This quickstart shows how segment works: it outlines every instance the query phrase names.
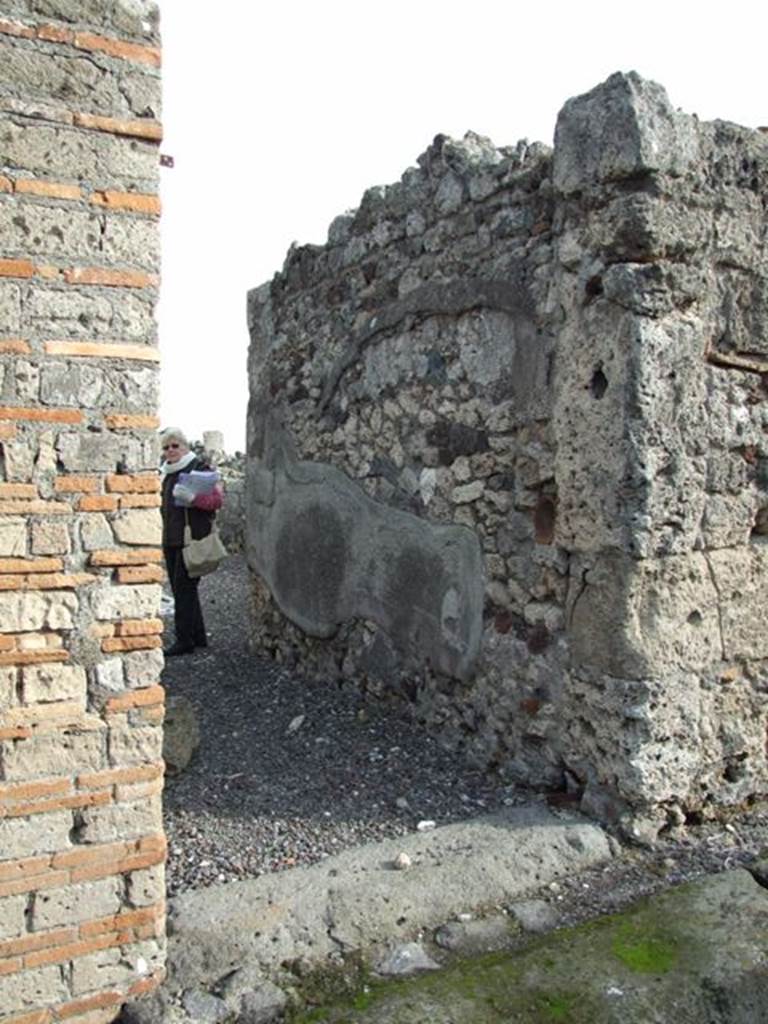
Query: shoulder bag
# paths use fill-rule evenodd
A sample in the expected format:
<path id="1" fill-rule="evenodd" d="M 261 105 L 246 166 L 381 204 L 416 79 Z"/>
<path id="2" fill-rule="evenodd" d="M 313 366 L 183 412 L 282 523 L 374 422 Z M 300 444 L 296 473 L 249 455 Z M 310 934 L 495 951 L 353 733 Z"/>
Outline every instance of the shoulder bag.
<path id="1" fill-rule="evenodd" d="M 185 518 L 183 558 L 188 575 L 193 578 L 197 578 L 215 570 L 228 553 L 219 535 L 216 525 L 212 521 L 210 533 L 199 539 L 192 538 L 188 514 L 185 509 Z"/>

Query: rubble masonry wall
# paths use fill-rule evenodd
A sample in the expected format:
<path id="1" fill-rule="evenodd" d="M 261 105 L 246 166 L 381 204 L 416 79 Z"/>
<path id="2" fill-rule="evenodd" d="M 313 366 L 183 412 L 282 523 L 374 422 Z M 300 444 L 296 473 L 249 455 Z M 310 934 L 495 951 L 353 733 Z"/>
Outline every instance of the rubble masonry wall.
<path id="1" fill-rule="evenodd" d="M 640 837 L 766 793 L 768 565 L 768 278 L 766 269 L 768 138 L 723 121 L 707 124 L 672 109 L 661 86 L 622 73 L 563 106 L 552 151 L 539 144 L 500 149 L 470 133 L 460 143 L 440 136 L 397 183 L 367 190 L 358 209 L 334 220 L 325 245 L 292 248 L 281 273 L 249 294 L 250 362 L 247 547 L 254 574 L 254 645 L 328 681 L 345 680 L 377 694 L 403 694 L 430 729 L 478 763 L 524 783 L 571 788 L 586 809 Z"/>
<path id="2" fill-rule="evenodd" d="M 161 816 L 163 703 L 160 604 L 161 565 L 157 463 L 158 352 L 155 319 L 159 266 L 158 144 L 160 137 L 160 56 L 156 6 L 146 2 L 95 3 L 70 0 L 6 0 L 0 25 L 0 657 L 0 1020 L 3 1024 L 98 1023 L 114 1020 L 122 1002 L 159 984 L 164 964 L 164 839 Z"/>

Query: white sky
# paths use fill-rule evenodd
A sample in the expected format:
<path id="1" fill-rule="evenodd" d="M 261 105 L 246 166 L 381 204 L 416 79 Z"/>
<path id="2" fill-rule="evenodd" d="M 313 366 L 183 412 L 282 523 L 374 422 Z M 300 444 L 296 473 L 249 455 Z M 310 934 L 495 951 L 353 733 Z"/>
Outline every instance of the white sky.
<path id="1" fill-rule="evenodd" d="M 227 451 L 244 448 L 247 395 L 245 293 L 280 270 L 291 241 L 324 243 L 328 225 L 337 214 L 357 206 L 366 187 L 397 181 L 439 132 L 458 138 L 471 129 L 501 146 L 526 138 L 551 143 L 558 111 L 569 97 L 589 90 L 616 70 L 633 70 L 664 85 L 674 106 L 707 120 L 722 118 L 752 127 L 768 124 L 768 91 L 766 87 L 768 8 L 764 3 L 656 0 L 633 4 L 596 0 L 513 3 L 485 0 L 287 0 L 254 4 L 243 0 L 160 0 L 164 54 L 164 153 L 174 156 L 175 169 L 162 169 L 163 271 L 160 328 L 163 425 L 177 425 L 196 439 L 207 429 L 222 430 Z"/>

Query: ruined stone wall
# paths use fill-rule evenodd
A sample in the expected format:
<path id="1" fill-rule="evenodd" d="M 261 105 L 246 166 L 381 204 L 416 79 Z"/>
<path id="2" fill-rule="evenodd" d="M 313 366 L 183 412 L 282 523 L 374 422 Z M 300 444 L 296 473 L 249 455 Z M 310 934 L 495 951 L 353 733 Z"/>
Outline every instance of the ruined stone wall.
<path id="1" fill-rule="evenodd" d="M 164 907 L 161 732 L 160 569 L 157 455 L 158 351 L 154 315 L 158 284 L 159 54 L 156 6 L 145 2 L 94 3 L 65 0 L 5 0 L 0 28 L 0 690 L 0 1020 L 5 1024 L 44 1024 L 60 1020 L 96 1024 L 114 1019 L 123 1001 L 158 984 L 164 963 Z"/>
<path id="2" fill-rule="evenodd" d="M 327 245 L 291 249 L 282 272 L 249 296 L 251 398 L 248 451 L 248 556 L 254 569 L 256 645 L 328 680 L 345 679 L 378 694 L 404 693 L 426 724 L 447 742 L 508 777 L 581 792 L 584 807 L 640 836 L 765 792 L 768 472 L 764 374 L 768 369 L 765 249 L 768 139 L 727 123 L 702 124 L 672 109 L 663 89 L 632 74 L 619 75 L 562 108 L 553 153 L 539 145 L 499 149 L 471 134 L 459 143 L 440 136 L 398 184 L 367 191 L 358 209 L 331 224 Z"/>

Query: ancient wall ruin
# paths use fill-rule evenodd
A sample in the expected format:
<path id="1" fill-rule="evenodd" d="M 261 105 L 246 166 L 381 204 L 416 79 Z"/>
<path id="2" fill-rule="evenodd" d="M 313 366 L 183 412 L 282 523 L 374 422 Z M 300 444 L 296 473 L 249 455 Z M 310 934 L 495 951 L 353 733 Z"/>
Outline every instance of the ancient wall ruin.
<path id="1" fill-rule="evenodd" d="M 159 271 L 158 202 L 160 59 L 155 5 L 140 0 L 106 3 L 77 0 L 5 0 L 0 28 L 0 762 L 0 1019 L 4 1024 L 97 1023 L 113 1020 L 124 1000 L 158 985 L 164 964 L 164 907 L 161 732 L 160 569 L 157 457 L 158 350 L 154 317 Z"/>
<path id="2" fill-rule="evenodd" d="M 663 89 L 632 74 L 619 74 L 562 108 L 553 151 L 539 144 L 500 149 L 471 133 L 459 142 L 440 136 L 397 183 L 367 191 L 358 209 L 333 221 L 326 245 L 292 248 L 281 273 L 249 295 L 248 556 L 254 572 L 254 644 L 327 680 L 347 680 L 377 694 L 405 694 L 430 729 L 481 764 L 524 782 L 572 788 L 585 808 L 641 837 L 767 792 L 768 568 L 768 273 L 766 269 L 768 137 L 728 123 L 703 123 L 672 108 Z"/>

